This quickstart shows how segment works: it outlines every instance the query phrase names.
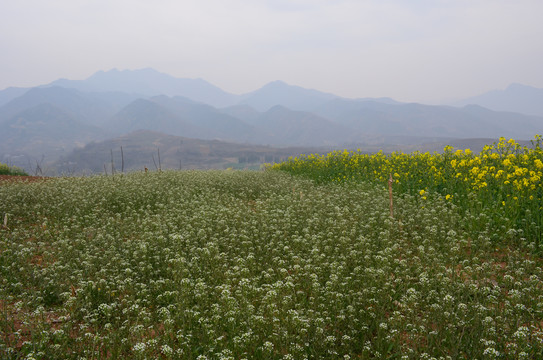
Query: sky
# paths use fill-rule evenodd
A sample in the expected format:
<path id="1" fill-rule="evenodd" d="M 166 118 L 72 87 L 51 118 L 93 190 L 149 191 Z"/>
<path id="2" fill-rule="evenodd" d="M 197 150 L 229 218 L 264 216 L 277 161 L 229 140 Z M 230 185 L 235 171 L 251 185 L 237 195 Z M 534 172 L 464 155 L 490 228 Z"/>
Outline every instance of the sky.
<path id="1" fill-rule="evenodd" d="M 46 0 L 1 0 L 0 8 L 0 90 L 10 86 L 27 87 L 48 83 L 59 78 L 82 80 L 99 70 L 152 68 L 179 78 L 202 78 L 226 91 L 237 94 L 253 91 L 272 81 L 277 80 L 350 98 L 389 97 L 402 101 L 441 103 L 476 95 L 517 83 L 543 88 L 543 1 L 539 0 Z"/>

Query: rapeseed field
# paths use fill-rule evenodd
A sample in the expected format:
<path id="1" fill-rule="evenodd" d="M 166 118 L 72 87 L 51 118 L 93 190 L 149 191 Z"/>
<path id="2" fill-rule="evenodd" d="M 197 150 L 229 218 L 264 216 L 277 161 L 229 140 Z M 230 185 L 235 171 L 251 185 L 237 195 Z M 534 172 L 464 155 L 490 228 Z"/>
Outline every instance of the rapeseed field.
<path id="1" fill-rule="evenodd" d="M 319 183 L 369 182 L 384 185 L 392 177 L 394 192 L 398 194 L 406 193 L 420 196 L 421 200 L 425 200 L 430 196 L 438 196 L 457 205 L 467 217 L 484 213 L 489 219 L 475 223 L 468 220 L 466 226 L 484 227 L 488 226 L 501 229 L 504 233 L 496 233 L 496 240 L 512 240 L 519 237 L 527 245 L 540 249 L 542 245 L 543 207 L 543 159 L 542 138 L 538 134 L 530 147 L 519 145 L 515 140 L 502 138 L 496 143 L 484 147 L 483 151 L 476 154 L 469 149 L 455 150 L 451 147 L 446 147 L 442 153 L 405 153 L 397 152 L 387 155 L 380 152 L 376 154 L 365 154 L 358 151 L 337 151 L 324 155 L 303 155 L 278 164 L 273 164 L 271 168 L 312 179 Z"/>

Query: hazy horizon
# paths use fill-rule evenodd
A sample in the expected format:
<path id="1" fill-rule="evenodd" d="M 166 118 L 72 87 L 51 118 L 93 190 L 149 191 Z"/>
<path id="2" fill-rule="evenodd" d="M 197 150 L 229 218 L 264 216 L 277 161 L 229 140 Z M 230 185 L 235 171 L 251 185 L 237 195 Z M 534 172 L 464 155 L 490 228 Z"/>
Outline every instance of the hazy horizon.
<path id="1" fill-rule="evenodd" d="M 374 97 L 390 97 L 400 101 L 438 103 L 472 96 L 518 83 L 543 88 L 543 44 L 539 39 L 543 26 L 538 16 L 543 12 L 543 2 L 537 0 L 501 1 L 463 1 L 335 0 L 282 0 L 182 1 L 164 0 L 157 2 L 117 0 L 109 1 L 30 0 L 0 4 L 0 45 L 3 55 L 0 59 L 0 88 L 37 86 L 62 78 L 81 81 L 98 71 L 150 68 L 181 78 L 201 78 L 230 93 L 239 94 L 255 90 L 272 81 L 281 80 L 290 84 L 332 93 L 349 98 Z"/>

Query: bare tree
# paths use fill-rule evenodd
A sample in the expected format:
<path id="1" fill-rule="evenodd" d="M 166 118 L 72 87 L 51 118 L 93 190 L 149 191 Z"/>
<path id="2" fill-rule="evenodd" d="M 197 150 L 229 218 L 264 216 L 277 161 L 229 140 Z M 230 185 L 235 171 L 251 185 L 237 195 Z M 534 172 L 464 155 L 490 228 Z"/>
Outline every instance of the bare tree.
<path id="1" fill-rule="evenodd" d="M 39 162 L 36 158 L 35 160 L 36 162 L 36 166 L 34 171 L 34 175 L 37 176 L 43 176 L 43 172 L 42 165 L 45 157 L 42 153 L 42 157 L 40 161 Z"/>
<path id="2" fill-rule="evenodd" d="M 157 166 L 157 162 L 155 160 L 154 154 L 152 154 L 152 159 L 156 170 L 160 172 L 161 170 L 161 164 L 160 151 L 158 147 L 157 149 L 158 164 Z"/>

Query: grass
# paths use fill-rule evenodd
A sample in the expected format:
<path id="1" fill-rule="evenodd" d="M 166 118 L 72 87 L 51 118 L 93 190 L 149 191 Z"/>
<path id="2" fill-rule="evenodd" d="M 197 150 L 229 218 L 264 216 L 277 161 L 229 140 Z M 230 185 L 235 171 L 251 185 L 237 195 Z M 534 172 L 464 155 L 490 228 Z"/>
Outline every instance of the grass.
<path id="1" fill-rule="evenodd" d="M 462 215 L 457 204 L 436 193 L 423 200 L 421 194 L 395 194 L 394 220 L 390 216 L 387 186 L 361 182 L 323 184 L 279 172 L 206 171 L 132 173 L 117 177 L 60 178 L 38 183 L 8 183 L 0 186 L 0 213 L 9 213 L 9 228 L 0 229 L 0 358 L 111 359 L 117 358 L 208 359 L 352 359 L 390 358 L 405 359 L 541 358 L 543 354 L 543 274 L 541 258 L 534 251 L 517 246 L 519 233 L 502 233 L 501 228 L 465 226 L 486 221 L 486 213 Z M 506 236 L 510 241 L 498 244 L 491 239 Z"/>

